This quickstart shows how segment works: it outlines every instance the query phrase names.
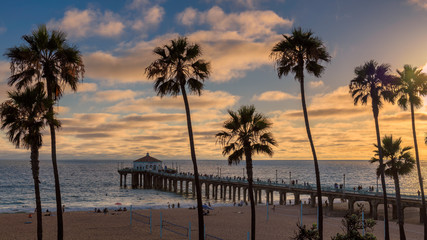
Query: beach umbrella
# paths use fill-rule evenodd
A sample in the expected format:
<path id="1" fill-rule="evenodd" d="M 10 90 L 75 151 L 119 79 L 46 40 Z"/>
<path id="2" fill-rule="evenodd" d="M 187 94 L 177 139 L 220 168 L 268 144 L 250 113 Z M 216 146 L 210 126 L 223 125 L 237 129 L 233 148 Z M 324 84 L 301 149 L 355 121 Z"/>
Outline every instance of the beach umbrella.
<path id="1" fill-rule="evenodd" d="M 201 206 L 203 207 L 203 209 L 211 210 L 215 210 L 213 208 L 205 204 Z"/>
<path id="2" fill-rule="evenodd" d="M 116 203 L 114 204 L 116 205 L 121 205 L 123 204 L 118 202 Z"/>

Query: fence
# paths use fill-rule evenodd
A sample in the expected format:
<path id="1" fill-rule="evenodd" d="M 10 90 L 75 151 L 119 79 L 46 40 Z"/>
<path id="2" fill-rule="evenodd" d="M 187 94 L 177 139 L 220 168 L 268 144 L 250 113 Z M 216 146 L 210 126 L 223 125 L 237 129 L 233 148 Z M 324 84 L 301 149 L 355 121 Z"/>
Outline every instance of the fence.
<path id="1" fill-rule="evenodd" d="M 152 233 L 152 213 L 150 209 L 150 214 L 149 216 L 137 213 L 132 211 L 132 206 L 131 204 L 130 211 L 130 224 L 132 227 L 132 221 L 142 222 L 140 223 L 146 224 L 150 226 L 150 233 Z"/>
<path id="2" fill-rule="evenodd" d="M 189 232 L 189 228 L 187 227 L 181 226 L 165 220 L 162 220 L 161 223 L 161 228 L 165 230 L 167 230 L 171 232 L 184 237 L 188 237 L 190 233 Z"/>
<path id="3" fill-rule="evenodd" d="M 205 240 L 211 240 L 209 239 L 218 240 L 223 240 L 223 239 L 212 235 L 206 234 L 205 235 Z"/>
<path id="4" fill-rule="evenodd" d="M 186 237 L 190 240 L 191 238 L 191 222 L 190 222 L 188 227 L 181 226 L 179 225 L 162 219 L 162 214 L 160 211 L 160 238 L 162 238 L 162 231 L 165 230 L 181 236 Z M 150 209 L 150 214 L 149 216 L 132 211 L 132 204 L 130 207 L 130 224 L 132 227 L 132 221 L 134 221 L 149 225 L 150 227 L 150 235 L 152 232 L 152 213 Z M 207 235 L 205 231 L 205 240 L 223 240 L 223 239 L 212 235 L 208 234 Z"/>

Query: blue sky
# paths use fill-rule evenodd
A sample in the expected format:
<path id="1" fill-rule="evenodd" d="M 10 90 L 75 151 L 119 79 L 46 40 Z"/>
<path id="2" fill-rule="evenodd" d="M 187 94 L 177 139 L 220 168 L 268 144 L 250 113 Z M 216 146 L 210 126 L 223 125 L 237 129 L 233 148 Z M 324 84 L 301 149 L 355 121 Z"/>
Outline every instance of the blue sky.
<path id="1" fill-rule="evenodd" d="M 244 104 L 253 104 L 274 121 L 273 132 L 279 143 L 273 159 L 312 159 L 302 117 L 298 85 L 291 76 L 279 80 L 269 53 L 273 45 L 282 39 L 282 34 L 289 34 L 293 27 L 310 29 L 323 40 L 332 58 L 321 78 L 307 76 L 305 85 L 313 136 L 320 159 L 370 159 L 376 137 L 370 107 L 353 106 L 347 85 L 353 77 L 354 68 L 371 59 L 390 64 L 394 72 L 407 64 L 427 69 L 427 0 L 360 1 L 252 0 L 220 0 L 166 1 L 130 0 L 125 1 L 3 1 L 0 11 L 0 52 L 4 53 L 8 48 L 23 43 L 20 36 L 31 33 L 40 23 L 67 32 L 69 43 L 77 45 L 83 55 L 86 71 L 84 81 L 77 93 L 68 92 L 60 101 L 57 108 L 63 126 L 58 135 L 58 151 L 60 159 L 135 159 L 147 152 L 162 159 L 189 159 L 188 140 L 182 98 L 158 98 L 153 91 L 152 82 L 147 80 L 143 70 L 154 58 L 152 51 L 156 46 L 161 46 L 179 35 L 189 36 L 189 40 L 200 44 L 204 53 L 203 57 L 212 63 L 212 75 L 206 82 L 204 94 L 200 97 L 193 96 L 190 100 L 193 116 L 198 159 L 222 159 L 220 146 L 215 144 L 214 134 L 220 130 L 222 122 L 227 118 L 226 109 L 235 109 Z M 402 136 L 404 145 L 412 145 L 409 113 L 387 104 L 381 114 L 380 123 L 382 134 Z M 13 148 L 3 133 L 0 139 L 0 152 L 3 158 L 27 158 L 27 150 Z M 0 100 L 4 102 L 8 89 L 6 82 L 10 73 L 8 60 L 3 54 L 0 58 Z M 427 110 L 425 106 L 418 110 L 417 118 L 419 141 L 423 139 L 426 130 Z M 48 158 L 50 139 L 46 132 L 41 158 Z M 426 145 L 421 144 L 421 158 L 427 159 Z M 263 155 L 255 159 L 269 159 Z"/>

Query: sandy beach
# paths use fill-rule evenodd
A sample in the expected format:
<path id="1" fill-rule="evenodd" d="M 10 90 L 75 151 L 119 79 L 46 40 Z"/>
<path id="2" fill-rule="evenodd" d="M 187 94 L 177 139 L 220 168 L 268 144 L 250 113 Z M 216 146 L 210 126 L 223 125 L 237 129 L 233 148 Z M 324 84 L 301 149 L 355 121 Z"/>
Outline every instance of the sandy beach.
<path id="1" fill-rule="evenodd" d="M 197 239 L 198 234 L 196 210 L 182 208 L 176 209 L 162 209 L 152 210 L 153 225 L 151 234 L 149 225 L 142 222 L 145 218 L 137 214 L 149 215 L 151 210 L 133 210 L 132 227 L 130 223 L 130 212 L 121 212 L 111 211 L 107 214 L 88 212 L 65 212 L 64 217 L 65 239 L 72 240 L 85 239 L 189 239 L 162 228 L 162 238 L 160 238 L 160 213 L 165 221 L 185 227 L 191 222 L 191 239 Z M 205 217 L 206 233 L 221 239 L 247 239 L 247 233 L 250 229 L 250 206 L 235 207 L 218 207 Z M 300 206 L 276 206 L 275 210 L 269 209 L 268 219 L 265 205 L 260 205 L 256 207 L 257 215 L 257 239 L 289 239 L 297 229 L 296 224 L 300 217 Z M 28 214 L 17 213 L 15 214 L 0 214 L 0 239 L 36 239 L 36 217 L 28 218 Z M 341 217 L 333 217 L 325 216 L 324 220 L 325 228 L 325 239 L 330 239 L 330 237 L 341 231 Z M 52 216 L 43 216 L 44 239 L 55 239 L 56 233 L 56 218 Z M 411 222 L 405 224 L 407 239 L 422 239 L 423 225 Z M 303 224 L 310 225 L 316 221 L 316 212 L 308 208 L 303 211 Z M 378 239 L 383 239 L 383 222 L 378 220 L 374 232 Z M 398 225 L 391 221 L 390 225 L 392 239 L 398 239 Z M 186 230 L 179 227 L 170 227 L 174 231 L 185 234 Z M 406 214 L 411 219 L 416 219 L 417 212 Z"/>

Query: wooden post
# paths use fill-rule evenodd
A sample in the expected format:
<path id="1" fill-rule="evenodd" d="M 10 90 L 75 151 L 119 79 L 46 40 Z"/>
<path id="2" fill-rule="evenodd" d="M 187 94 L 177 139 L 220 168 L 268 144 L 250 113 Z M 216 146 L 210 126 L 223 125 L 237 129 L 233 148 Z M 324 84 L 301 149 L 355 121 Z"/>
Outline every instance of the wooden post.
<path id="1" fill-rule="evenodd" d="M 192 197 L 195 198 L 195 193 L 196 195 L 195 190 L 195 185 L 193 180 L 192 182 Z"/>
<path id="2" fill-rule="evenodd" d="M 240 195 L 241 191 L 241 187 L 237 187 L 238 193 L 238 199 L 240 202 L 241 198 L 241 193 Z"/>
<path id="3" fill-rule="evenodd" d="M 298 193 L 294 193 L 295 200 L 294 205 L 296 205 L 300 203 L 300 194 Z"/>

